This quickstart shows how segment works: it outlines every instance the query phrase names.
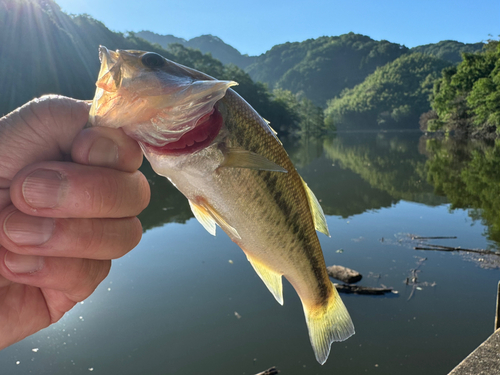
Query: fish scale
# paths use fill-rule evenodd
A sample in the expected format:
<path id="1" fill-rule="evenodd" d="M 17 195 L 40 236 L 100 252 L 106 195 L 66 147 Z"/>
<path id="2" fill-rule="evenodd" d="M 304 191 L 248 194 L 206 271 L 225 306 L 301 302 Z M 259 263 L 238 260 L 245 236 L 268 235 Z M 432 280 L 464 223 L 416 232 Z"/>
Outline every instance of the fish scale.
<path id="1" fill-rule="evenodd" d="M 217 223 L 243 251 L 254 269 L 279 303 L 283 305 L 282 286 L 282 275 L 292 284 L 302 302 L 311 343 L 318 361 L 323 364 L 329 355 L 331 342 L 345 340 L 355 332 L 351 319 L 335 288 L 329 279 L 316 230 L 329 234 L 325 218 L 316 198 L 297 172 L 283 147 L 265 120 L 243 99 L 229 87 L 236 83 L 228 81 L 218 81 L 202 73 L 167 60 L 158 55 L 139 51 L 109 51 L 102 46 L 100 52 L 101 64 L 96 93 L 90 113 L 90 121 L 97 126 L 123 127 L 124 131 L 138 141 L 155 172 L 169 179 L 187 198 L 195 216 L 213 236 Z M 177 145 L 172 149 L 168 142 L 173 142 Z M 113 81 L 114 77 L 119 77 L 120 81 Z"/>

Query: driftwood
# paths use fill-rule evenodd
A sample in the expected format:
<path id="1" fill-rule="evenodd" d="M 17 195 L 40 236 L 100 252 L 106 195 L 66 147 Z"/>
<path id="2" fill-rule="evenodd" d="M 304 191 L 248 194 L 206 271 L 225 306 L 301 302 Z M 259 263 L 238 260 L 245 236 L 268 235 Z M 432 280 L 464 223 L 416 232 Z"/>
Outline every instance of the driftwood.
<path id="1" fill-rule="evenodd" d="M 428 244 L 424 244 L 421 246 L 414 247 L 415 250 L 439 251 L 447 251 L 451 252 L 456 251 L 461 251 L 482 254 L 491 255 L 495 255 L 500 256 L 500 253 L 494 251 L 482 249 L 470 249 L 458 247 L 453 247 L 440 245 Z"/>
<path id="2" fill-rule="evenodd" d="M 418 259 L 416 268 L 410 270 L 411 273 L 409 278 L 408 276 L 405 281 L 405 284 L 408 285 L 412 286 L 412 290 L 407 300 L 409 301 L 414 295 L 416 289 L 417 290 L 422 290 L 421 286 L 429 286 L 433 287 L 437 285 L 435 282 L 429 283 L 431 282 L 422 282 L 418 281 L 418 273 L 421 272 L 420 268 L 424 263 L 427 259 L 428 258 L 424 258 L 416 257 Z"/>
<path id="3" fill-rule="evenodd" d="M 274 375 L 279 373 L 279 370 L 276 369 L 276 367 L 272 367 L 268 369 L 255 375 Z"/>
<path id="4" fill-rule="evenodd" d="M 329 276 L 336 279 L 344 282 L 349 284 L 357 282 L 362 279 L 362 275 L 358 272 L 354 270 L 342 266 L 334 265 L 326 268 Z"/>
<path id="5" fill-rule="evenodd" d="M 359 294 L 374 295 L 381 295 L 394 292 L 393 288 L 381 287 L 367 287 L 350 284 L 334 284 L 338 292 L 345 293 Z"/>
<path id="6" fill-rule="evenodd" d="M 416 236 L 412 236 L 411 239 L 414 240 L 421 240 L 438 239 L 455 239 L 458 237 L 454 236 L 438 236 L 430 237 Z"/>

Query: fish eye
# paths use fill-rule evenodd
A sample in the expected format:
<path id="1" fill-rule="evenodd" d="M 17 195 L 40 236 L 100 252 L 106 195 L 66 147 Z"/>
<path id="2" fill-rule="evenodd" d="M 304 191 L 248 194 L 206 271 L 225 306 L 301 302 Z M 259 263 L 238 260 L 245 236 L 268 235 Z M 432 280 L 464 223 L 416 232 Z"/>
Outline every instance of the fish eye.
<path id="1" fill-rule="evenodd" d="M 144 54 L 141 58 L 141 60 L 144 66 L 152 69 L 157 68 L 159 68 L 163 66 L 165 62 L 163 57 L 160 55 L 156 53 L 150 52 Z"/>

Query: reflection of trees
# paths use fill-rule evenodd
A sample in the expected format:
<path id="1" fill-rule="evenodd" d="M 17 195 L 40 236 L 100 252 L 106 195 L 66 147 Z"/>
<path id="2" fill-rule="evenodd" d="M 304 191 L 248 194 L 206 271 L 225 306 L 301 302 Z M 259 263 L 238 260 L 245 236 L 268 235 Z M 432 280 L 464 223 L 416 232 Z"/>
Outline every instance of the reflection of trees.
<path id="1" fill-rule="evenodd" d="M 370 134 L 357 133 L 353 134 L 342 135 L 334 139 L 325 139 L 324 146 L 326 156 L 343 167 L 352 170 L 373 187 L 386 192 L 395 200 L 401 199 L 433 205 L 444 203 L 443 199 L 436 198 L 432 192 L 432 187 L 425 181 L 425 163 L 426 157 L 418 152 L 417 142 L 415 134 L 396 133 L 386 133 Z"/>
<path id="2" fill-rule="evenodd" d="M 184 223 L 193 216 L 186 198 L 165 178 L 156 174 L 152 169 L 149 163 L 145 160 L 140 169 L 147 178 L 151 188 L 151 201 L 147 208 L 139 215 L 144 231 L 171 222 Z"/>
<path id="3" fill-rule="evenodd" d="M 320 201 L 322 207 L 326 215 L 336 215 L 344 217 L 360 214 L 368 210 L 378 209 L 384 207 L 389 207 L 396 202 L 388 193 L 372 187 L 369 183 L 356 173 L 348 169 L 343 168 L 335 162 L 332 166 L 332 161 L 324 157 L 312 161 L 306 168 L 299 168 L 299 172 Z"/>
<path id="4" fill-rule="evenodd" d="M 305 167 L 315 160 L 321 157 L 323 153 L 323 141 L 324 137 L 318 136 L 314 136 L 303 134 L 300 138 L 290 137 L 280 137 L 287 152 L 294 165 L 298 168 Z"/>
<path id="5" fill-rule="evenodd" d="M 432 192 L 432 187 L 425 181 L 425 156 L 418 151 L 418 134 L 404 133 L 338 133 L 335 137 L 313 138 L 303 137 L 295 143 L 285 139 L 285 145 L 291 158 L 308 184 L 320 200 L 325 213 L 329 215 L 339 215 L 344 217 L 383 207 L 388 207 L 402 199 L 433 205 L 445 203 L 445 199 L 435 196 Z M 321 157 L 324 153 L 326 157 Z"/>
<path id="6" fill-rule="evenodd" d="M 292 160 L 305 180 L 319 199 L 326 214 L 346 217 L 362 213 L 366 211 L 391 206 L 401 199 L 433 205 L 446 203 L 443 192 L 439 197 L 433 194 L 433 188 L 426 181 L 426 156 L 419 151 L 418 134 L 392 133 L 361 133 L 339 134 L 325 138 L 303 137 L 299 139 L 283 138 L 284 145 Z M 186 199 L 166 179 L 155 174 L 147 162 L 141 168 L 150 182 L 152 190 L 151 204 L 140 216 L 145 230 L 170 222 L 184 222 L 193 216 Z M 453 163 L 449 176 L 457 166 Z"/>
<path id="7" fill-rule="evenodd" d="M 453 208 L 469 209 L 469 216 L 475 220 L 480 220 L 487 228 L 487 237 L 496 242 L 500 241 L 500 142 L 468 141 L 449 139 L 443 140 L 431 139 L 426 141 L 426 149 L 430 156 L 426 164 L 427 176 L 429 182 L 434 185 L 436 194 L 445 195 L 451 203 Z"/>

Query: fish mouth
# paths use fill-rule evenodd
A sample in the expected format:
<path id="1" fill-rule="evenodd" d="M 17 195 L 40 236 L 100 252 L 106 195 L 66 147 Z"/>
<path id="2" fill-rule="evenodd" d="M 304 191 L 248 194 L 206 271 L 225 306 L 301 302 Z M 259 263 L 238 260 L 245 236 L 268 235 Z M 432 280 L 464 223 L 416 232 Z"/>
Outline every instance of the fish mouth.
<path id="1" fill-rule="evenodd" d="M 177 155 L 190 154 L 202 150 L 211 144 L 220 132 L 223 124 L 223 117 L 216 107 L 214 106 L 211 112 L 207 113 L 198 120 L 194 128 L 183 135 L 176 141 L 168 143 L 162 146 L 156 146 L 143 142 L 144 145 L 148 151 L 165 155 Z"/>

